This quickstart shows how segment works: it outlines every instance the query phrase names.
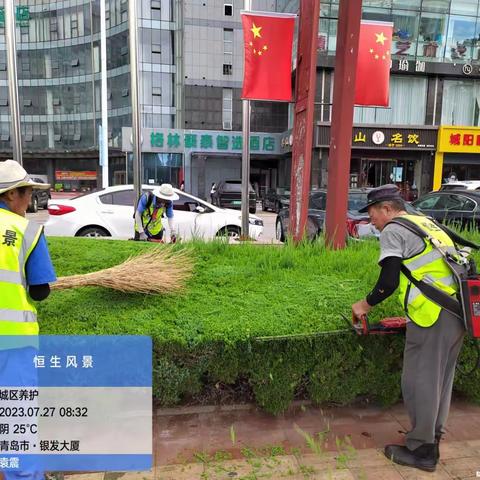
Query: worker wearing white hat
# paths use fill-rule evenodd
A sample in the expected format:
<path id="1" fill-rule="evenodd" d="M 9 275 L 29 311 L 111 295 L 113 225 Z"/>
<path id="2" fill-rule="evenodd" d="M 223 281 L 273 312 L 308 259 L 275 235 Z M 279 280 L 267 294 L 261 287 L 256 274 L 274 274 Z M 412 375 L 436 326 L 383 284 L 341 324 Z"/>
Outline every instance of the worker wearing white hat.
<path id="1" fill-rule="evenodd" d="M 25 218 L 27 208 L 30 203 L 33 188 L 44 189 L 50 186 L 45 184 L 38 184 L 32 181 L 23 167 L 13 160 L 0 161 L 0 341 L 0 387 L 15 385 L 10 381 L 13 377 L 24 383 L 24 387 L 36 387 L 38 380 L 32 363 L 38 344 L 37 337 L 39 330 L 35 306 L 31 300 L 43 300 L 50 294 L 49 283 L 56 280 L 55 274 L 41 226 Z M 23 479 L 28 480 L 42 480 L 44 475 L 33 462 L 19 471 L 3 471 L 4 479 L 9 480 Z"/>
<path id="2" fill-rule="evenodd" d="M 171 184 L 163 184 L 159 187 L 154 188 L 152 192 L 147 192 L 142 194 L 138 202 L 135 214 L 135 240 L 155 240 L 164 241 L 165 229 L 162 221 L 165 216 L 168 221 L 170 233 L 170 242 L 175 244 L 176 240 L 174 222 L 173 201 L 178 200 L 179 196 L 174 190 Z"/>

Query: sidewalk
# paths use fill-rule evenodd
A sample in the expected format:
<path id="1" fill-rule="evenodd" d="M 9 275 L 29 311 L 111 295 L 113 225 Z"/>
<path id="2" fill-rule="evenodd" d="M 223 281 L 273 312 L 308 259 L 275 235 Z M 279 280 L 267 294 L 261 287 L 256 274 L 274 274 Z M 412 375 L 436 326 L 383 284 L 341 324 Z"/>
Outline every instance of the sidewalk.
<path id="1" fill-rule="evenodd" d="M 381 450 L 386 443 L 403 443 L 403 433 L 408 427 L 408 419 L 402 404 L 386 409 L 375 407 L 343 407 L 322 409 L 297 404 L 283 415 L 274 418 L 250 405 L 220 407 L 191 407 L 157 410 L 154 420 L 154 469 L 148 472 L 95 474 L 65 476 L 66 480 L 214 480 L 240 479 L 249 480 L 266 478 L 273 479 L 349 480 L 356 479 L 372 480 L 469 479 L 480 477 L 480 407 L 457 400 L 452 406 L 446 436 L 441 445 L 441 461 L 434 474 L 395 465 L 385 458 Z"/>

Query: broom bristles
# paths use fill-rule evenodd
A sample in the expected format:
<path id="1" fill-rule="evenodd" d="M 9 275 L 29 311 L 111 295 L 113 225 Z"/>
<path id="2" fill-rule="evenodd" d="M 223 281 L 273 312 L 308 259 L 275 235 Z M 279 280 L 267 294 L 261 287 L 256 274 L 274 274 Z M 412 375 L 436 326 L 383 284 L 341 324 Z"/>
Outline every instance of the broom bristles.
<path id="1" fill-rule="evenodd" d="M 96 286 L 108 288 L 124 292 L 129 292 L 149 294 L 160 294 L 178 290 L 183 287 L 187 279 L 191 276 L 193 269 L 193 263 L 186 249 L 179 251 L 173 251 L 168 248 L 156 247 L 150 251 L 136 256 L 131 257 L 119 265 L 91 273 L 61 277 L 52 285 L 52 289 L 58 290 L 86 286 Z"/>

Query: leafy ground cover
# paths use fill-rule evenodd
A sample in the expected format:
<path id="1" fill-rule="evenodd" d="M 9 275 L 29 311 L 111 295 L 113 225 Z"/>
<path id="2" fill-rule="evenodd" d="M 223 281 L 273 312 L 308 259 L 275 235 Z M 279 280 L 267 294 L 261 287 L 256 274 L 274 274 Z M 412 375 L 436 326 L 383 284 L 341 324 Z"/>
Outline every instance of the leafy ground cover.
<path id="1" fill-rule="evenodd" d="M 181 294 L 162 296 L 129 295 L 92 287 L 55 292 L 38 306 L 42 334 L 143 334 L 152 336 L 154 347 L 154 393 L 160 405 L 171 405 L 184 401 L 201 401 L 207 391 L 229 391 L 235 397 L 235 386 L 248 389 L 259 404 L 272 413 L 283 411 L 295 396 L 307 397 L 318 403 L 327 401 L 345 403 L 364 395 L 384 403 L 396 402 L 400 393 L 400 374 L 403 340 L 400 335 L 381 338 L 360 338 L 348 333 L 316 335 L 321 332 L 346 328 L 340 313 L 350 316 L 350 305 L 367 293 L 377 278 L 378 243 L 374 241 L 353 243 L 345 251 L 327 251 L 321 242 L 294 247 L 242 245 L 230 246 L 222 242 L 180 245 L 173 248 L 188 248 L 195 263 L 195 273 Z M 53 262 L 59 276 L 88 272 L 112 266 L 153 246 L 148 244 L 109 240 L 49 239 Z M 456 387 L 470 398 L 480 401 L 480 376 L 477 372 L 471 376 L 458 379 Z M 402 315 L 400 307 L 393 296 L 371 315 L 372 322 L 386 316 Z M 466 347 L 464 357 L 467 362 L 473 362 L 473 349 Z M 257 341 L 262 336 L 287 336 L 285 338 Z"/>

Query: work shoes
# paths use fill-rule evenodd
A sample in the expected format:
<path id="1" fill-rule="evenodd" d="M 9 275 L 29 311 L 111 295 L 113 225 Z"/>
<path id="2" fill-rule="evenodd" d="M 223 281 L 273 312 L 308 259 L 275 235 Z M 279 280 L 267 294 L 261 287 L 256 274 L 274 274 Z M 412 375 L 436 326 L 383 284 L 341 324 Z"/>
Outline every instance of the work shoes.
<path id="1" fill-rule="evenodd" d="M 414 450 L 409 450 L 406 446 L 394 445 L 387 445 L 385 448 L 384 453 L 387 458 L 400 465 L 414 467 L 426 471 L 431 472 L 435 471 L 439 456 L 436 444 L 424 444 Z"/>

